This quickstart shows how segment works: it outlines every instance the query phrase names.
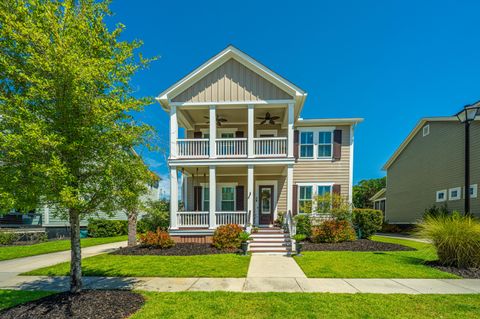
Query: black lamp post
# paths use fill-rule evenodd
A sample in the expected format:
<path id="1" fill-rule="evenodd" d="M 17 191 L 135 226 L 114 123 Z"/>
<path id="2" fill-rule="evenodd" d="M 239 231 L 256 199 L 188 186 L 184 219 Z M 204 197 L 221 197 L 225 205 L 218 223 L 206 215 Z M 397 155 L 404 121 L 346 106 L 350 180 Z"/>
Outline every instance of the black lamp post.
<path id="1" fill-rule="evenodd" d="M 456 115 L 459 121 L 465 125 L 465 193 L 464 214 L 466 215 L 471 213 L 470 210 L 470 125 L 475 119 L 475 118 L 480 111 L 480 101 L 473 104 L 465 106 L 464 109 L 457 113 Z"/>

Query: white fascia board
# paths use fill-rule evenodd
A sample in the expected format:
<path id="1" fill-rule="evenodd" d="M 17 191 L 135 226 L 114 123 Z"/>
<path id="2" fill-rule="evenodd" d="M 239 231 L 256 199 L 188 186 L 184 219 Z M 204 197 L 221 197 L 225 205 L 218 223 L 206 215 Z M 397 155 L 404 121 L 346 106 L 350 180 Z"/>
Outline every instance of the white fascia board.
<path id="1" fill-rule="evenodd" d="M 286 165 L 295 163 L 295 159 L 281 158 L 276 159 L 272 158 L 264 159 L 260 158 L 248 159 L 234 159 L 231 158 L 227 159 L 205 159 L 201 160 L 197 159 L 187 160 L 168 160 L 168 164 L 170 167 L 187 166 L 196 166 L 200 167 L 217 166 L 223 166 L 256 165 Z"/>
<path id="2" fill-rule="evenodd" d="M 340 125 L 354 125 L 362 122 L 365 120 L 362 118 L 322 118 L 320 119 L 299 119 L 296 124 L 297 127 L 305 127 L 319 125 L 323 126 L 324 125 L 333 125 L 331 124 Z"/>

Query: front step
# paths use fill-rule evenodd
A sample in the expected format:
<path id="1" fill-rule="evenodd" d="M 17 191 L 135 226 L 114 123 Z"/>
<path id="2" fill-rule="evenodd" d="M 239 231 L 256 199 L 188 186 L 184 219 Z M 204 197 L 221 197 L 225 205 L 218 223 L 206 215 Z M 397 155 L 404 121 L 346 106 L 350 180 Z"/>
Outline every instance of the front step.
<path id="1" fill-rule="evenodd" d="M 289 255 L 292 250 L 292 243 L 290 238 L 288 234 L 284 232 L 284 230 L 280 228 L 261 228 L 256 232 L 251 234 L 252 241 L 251 239 L 249 246 L 249 251 L 252 253 L 259 253 L 266 254 L 270 253 L 275 254 Z"/>

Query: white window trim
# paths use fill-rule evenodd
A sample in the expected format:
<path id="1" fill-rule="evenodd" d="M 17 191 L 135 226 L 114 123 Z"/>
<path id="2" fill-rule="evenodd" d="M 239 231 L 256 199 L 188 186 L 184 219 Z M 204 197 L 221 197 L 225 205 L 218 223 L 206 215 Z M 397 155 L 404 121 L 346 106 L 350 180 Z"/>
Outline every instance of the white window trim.
<path id="1" fill-rule="evenodd" d="M 320 143 L 319 134 L 325 131 L 320 131 L 316 133 L 317 135 L 318 142 L 316 146 L 317 150 L 317 155 L 318 159 L 332 159 L 333 155 L 333 142 L 334 135 L 333 131 L 327 131 L 331 133 L 330 145 L 330 156 L 321 156 L 318 154 L 318 150 L 319 146 L 327 145 L 329 144 Z"/>
<path id="2" fill-rule="evenodd" d="M 445 188 L 444 190 L 440 190 L 436 192 L 436 202 L 445 202 L 447 199 L 447 191 Z M 443 199 L 439 199 L 439 196 L 437 196 L 441 193 L 444 193 L 444 197 Z"/>
<path id="3" fill-rule="evenodd" d="M 318 182 L 312 183 L 306 182 L 302 182 L 300 183 L 296 183 L 297 187 L 304 186 L 312 186 L 312 213 L 315 212 L 317 208 L 317 204 L 314 200 L 318 195 L 318 187 L 321 186 L 330 186 L 333 193 L 333 185 L 336 183 L 330 182 Z M 300 206 L 300 191 L 298 188 L 297 196 L 296 200 L 297 204 L 297 209 L 299 214 L 303 214 L 299 212 Z"/>
<path id="4" fill-rule="evenodd" d="M 222 212 L 221 204 L 222 200 L 221 196 L 222 194 L 222 187 L 234 187 L 234 210 L 232 211 L 235 211 L 236 199 L 236 188 L 238 185 L 238 183 L 216 183 L 217 187 L 216 192 L 216 211 Z"/>
<path id="5" fill-rule="evenodd" d="M 270 134 L 268 135 L 272 134 L 275 137 L 277 137 L 278 131 L 276 130 L 266 130 L 260 129 L 262 130 L 257 130 L 257 138 L 261 137 L 260 136 L 260 135 L 265 134 Z"/>
<path id="6" fill-rule="evenodd" d="M 334 131 L 337 127 L 306 127 L 304 128 L 299 128 L 299 142 L 298 147 L 299 161 L 305 160 L 306 161 L 316 160 L 323 161 L 321 160 L 331 161 L 333 158 L 333 147 Z M 331 132 L 331 156 L 327 157 L 318 157 L 319 137 L 319 132 Z M 301 157 L 301 132 L 313 132 L 313 157 Z M 310 144 L 302 144 L 305 145 L 312 145 Z"/>
<path id="7" fill-rule="evenodd" d="M 448 199 L 451 201 L 456 200 L 460 200 L 462 197 L 462 188 L 460 187 L 456 187 L 454 188 L 450 188 L 448 194 Z M 452 196 L 452 194 L 455 190 L 457 192 L 457 196 Z"/>
<path id="8" fill-rule="evenodd" d="M 478 194 L 478 184 L 474 184 L 470 185 L 470 188 L 473 189 L 473 194 L 470 195 L 470 198 L 477 198 Z"/>
<path id="9" fill-rule="evenodd" d="M 430 134 L 430 125 L 428 124 L 424 126 L 422 130 L 422 133 L 423 137 L 424 137 Z"/>

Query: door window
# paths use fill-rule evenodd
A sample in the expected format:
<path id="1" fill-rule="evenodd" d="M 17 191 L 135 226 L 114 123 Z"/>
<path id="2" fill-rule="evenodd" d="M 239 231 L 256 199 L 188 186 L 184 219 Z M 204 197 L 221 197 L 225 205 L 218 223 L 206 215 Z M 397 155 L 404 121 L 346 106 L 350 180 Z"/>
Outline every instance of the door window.
<path id="1" fill-rule="evenodd" d="M 261 198 L 261 204 L 262 210 L 261 208 L 262 214 L 270 214 L 271 210 L 271 189 L 262 189 Z"/>

